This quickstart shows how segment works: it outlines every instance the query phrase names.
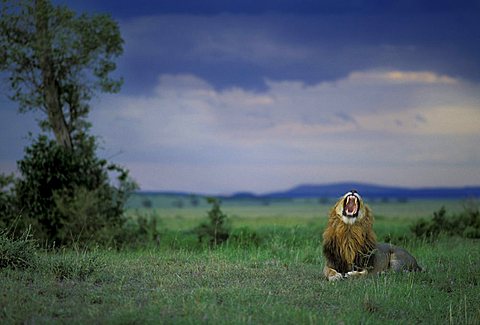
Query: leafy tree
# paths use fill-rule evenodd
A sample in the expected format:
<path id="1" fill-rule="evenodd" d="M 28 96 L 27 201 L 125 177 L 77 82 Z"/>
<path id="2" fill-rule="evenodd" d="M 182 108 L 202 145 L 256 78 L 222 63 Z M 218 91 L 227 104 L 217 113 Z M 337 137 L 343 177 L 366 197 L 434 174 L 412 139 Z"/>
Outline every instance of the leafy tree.
<path id="1" fill-rule="evenodd" d="M 117 25 L 109 16 L 101 15 L 89 16 L 85 14 L 78 16 L 66 7 L 54 6 L 47 0 L 0 0 L 2 5 L 0 9 L 0 69 L 7 73 L 11 91 L 9 97 L 18 103 L 20 111 L 39 110 L 45 113 L 46 119 L 39 121 L 43 130 L 52 130 L 58 143 L 64 148 L 71 149 L 81 140 L 82 134 L 90 126 L 86 120 L 89 110 L 88 102 L 96 90 L 104 92 L 118 92 L 123 80 L 111 78 L 110 74 L 116 67 L 113 59 L 121 55 L 123 42 Z"/>
<path id="2" fill-rule="evenodd" d="M 62 244 L 85 242 L 111 236 L 111 232 L 122 224 L 123 207 L 128 194 L 135 188 L 135 184 L 128 176 L 128 171 L 96 156 L 96 138 L 87 134 L 90 125 L 87 119 L 90 110 L 89 101 L 97 91 L 114 93 L 119 91 L 122 80 L 110 77 L 116 66 L 113 60 L 122 53 L 122 40 L 117 23 L 105 15 L 77 15 L 66 7 L 53 5 L 49 0 L 0 0 L 0 70 L 7 76 L 10 89 L 9 98 L 19 104 L 20 113 L 38 109 L 45 113 L 39 124 L 44 132 L 53 131 L 55 142 L 43 135 L 33 140 L 32 145 L 25 150 L 25 157 L 18 164 L 22 177 L 12 182 L 10 178 L 0 175 L 1 184 L 0 206 L 7 206 L 8 212 L 0 214 L 0 224 L 9 224 L 13 220 L 18 220 L 18 232 L 31 225 L 35 236 L 45 242 L 56 242 Z M 111 181 L 111 175 L 116 175 L 116 180 Z"/>

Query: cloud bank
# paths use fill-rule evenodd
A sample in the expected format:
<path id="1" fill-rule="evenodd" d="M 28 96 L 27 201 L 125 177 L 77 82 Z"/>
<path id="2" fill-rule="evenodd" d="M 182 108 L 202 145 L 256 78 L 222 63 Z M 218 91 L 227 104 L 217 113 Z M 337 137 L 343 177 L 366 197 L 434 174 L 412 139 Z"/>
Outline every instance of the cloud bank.
<path id="1" fill-rule="evenodd" d="M 95 133 L 102 136 L 109 148 L 106 156 L 120 153 L 115 159 L 127 166 L 144 189 L 181 190 L 199 192 L 226 193 L 239 190 L 262 192 L 291 186 L 301 182 L 318 183 L 352 180 L 409 186 L 443 185 L 450 186 L 479 183 L 480 154 L 476 148 L 479 141 L 480 104 L 479 87 L 466 81 L 428 71 L 367 70 L 352 72 L 346 77 L 335 81 L 312 84 L 294 80 L 280 81 L 265 79 L 266 91 L 256 91 L 235 87 L 219 90 L 205 80 L 192 74 L 161 74 L 150 96 L 136 96 L 117 95 L 103 98 L 91 115 Z"/>

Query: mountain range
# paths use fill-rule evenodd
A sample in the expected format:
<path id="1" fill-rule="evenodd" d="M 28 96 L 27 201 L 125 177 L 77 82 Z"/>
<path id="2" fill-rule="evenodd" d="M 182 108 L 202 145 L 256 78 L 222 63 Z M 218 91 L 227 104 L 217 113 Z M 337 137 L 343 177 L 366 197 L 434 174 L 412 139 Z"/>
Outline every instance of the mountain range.
<path id="1" fill-rule="evenodd" d="M 342 182 L 344 183 L 323 184 L 325 185 L 307 184 L 301 185 L 282 191 L 278 191 L 261 194 L 257 194 L 249 192 L 238 192 L 231 195 L 219 195 L 224 199 L 264 199 L 287 198 L 338 198 L 350 190 L 356 189 L 362 197 L 373 199 L 395 198 L 396 199 L 453 199 L 480 198 L 480 186 L 458 187 L 436 187 L 414 188 L 386 186 L 365 183 L 351 182 Z M 212 196 L 201 193 L 174 192 L 158 191 L 142 191 L 137 194 L 144 195 L 153 195 L 158 194 L 178 196 Z"/>
<path id="2" fill-rule="evenodd" d="M 395 198 L 416 199 L 414 198 L 425 199 L 430 198 L 435 199 L 448 198 L 457 199 L 473 197 L 480 198 L 480 186 L 474 187 L 436 187 L 414 188 L 384 186 L 364 183 L 350 182 L 339 183 L 320 185 L 308 184 L 302 185 L 283 191 L 274 192 L 258 195 L 251 193 L 241 192 L 233 194 L 228 198 L 336 198 L 351 190 L 355 189 L 362 196 L 369 198 Z"/>

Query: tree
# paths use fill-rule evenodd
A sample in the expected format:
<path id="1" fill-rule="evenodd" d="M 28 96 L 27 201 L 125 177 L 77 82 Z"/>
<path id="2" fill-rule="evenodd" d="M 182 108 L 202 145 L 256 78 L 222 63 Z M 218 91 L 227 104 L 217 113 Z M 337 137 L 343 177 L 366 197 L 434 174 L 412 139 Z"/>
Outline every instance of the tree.
<path id="1" fill-rule="evenodd" d="M 20 111 L 41 110 L 47 117 L 39 122 L 42 129 L 53 131 L 57 143 L 68 150 L 74 148 L 82 138 L 89 125 L 86 119 L 90 109 L 88 103 L 96 90 L 113 93 L 119 91 L 123 80 L 111 78 L 110 73 L 114 71 L 116 66 L 113 60 L 122 53 L 122 40 L 117 23 L 106 15 L 89 16 L 85 14 L 78 16 L 66 7 L 53 6 L 49 0 L 1 0 L 0 12 L 0 70 L 6 72 L 11 89 L 10 98 L 18 103 Z"/>
<path id="2" fill-rule="evenodd" d="M 96 138 L 88 134 L 89 124 L 87 119 L 90 108 L 88 102 L 96 91 L 109 92 L 119 92 L 122 80 L 109 77 L 115 68 L 114 59 L 121 54 L 123 41 L 117 24 L 106 15 L 78 16 L 66 7 L 55 6 L 48 0 L 0 0 L 0 68 L 8 77 L 11 92 L 9 97 L 18 103 L 20 111 L 40 110 L 46 114 L 40 122 L 43 131 L 53 131 L 55 142 L 44 135 L 39 135 L 25 151 L 25 158 L 17 163 L 22 177 L 14 181 L 9 177 L 0 176 L 0 207 L 6 207 L 0 214 L 0 225 L 10 225 L 16 219 L 15 229 L 19 231 L 31 227 L 34 234 L 45 243 L 57 243 L 64 245 L 94 241 L 107 241 L 114 237 L 124 222 L 122 215 L 124 205 L 130 192 L 136 188 L 136 184 L 129 178 L 128 171 L 96 156 Z M 116 173 L 116 180 L 111 179 Z"/>

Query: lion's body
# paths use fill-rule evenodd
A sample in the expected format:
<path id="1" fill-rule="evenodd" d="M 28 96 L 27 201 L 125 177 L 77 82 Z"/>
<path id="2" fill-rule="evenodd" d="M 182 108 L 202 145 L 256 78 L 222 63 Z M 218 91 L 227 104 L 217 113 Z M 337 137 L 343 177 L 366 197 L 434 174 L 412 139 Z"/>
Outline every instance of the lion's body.
<path id="1" fill-rule="evenodd" d="M 376 273 L 383 272 L 387 270 L 392 270 L 397 272 L 402 271 L 422 271 L 415 258 L 407 251 L 403 248 L 386 243 L 378 243 L 375 250 L 374 255 L 375 260 L 374 264 L 374 268 L 369 272 Z"/>
<path id="2" fill-rule="evenodd" d="M 387 244 L 376 242 L 376 237 L 373 231 L 373 223 L 374 219 L 370 209 L 363 202 L 356 193 L 355 206 L 350 208 L 356 211 L 355 216 L 346 216 L 344 212 L 347 195 L 338 201 L 330 213 L 327 227 L 323 235 L 323 251 L 326 262 L 324 273 L 328 280 L 335 280 L 351 276 L 383 272 L 388 270 L 399 271 L 403 270 L 414 271 L 421 270 L 414 257 L 402 248 Z M 350 193 L 350 198 L 355 195 Z"/>

